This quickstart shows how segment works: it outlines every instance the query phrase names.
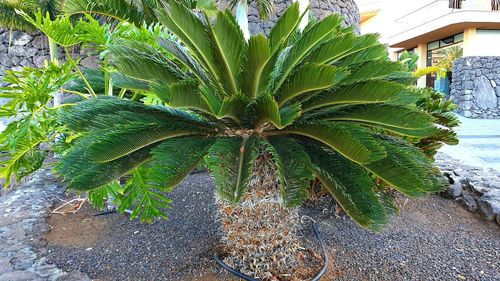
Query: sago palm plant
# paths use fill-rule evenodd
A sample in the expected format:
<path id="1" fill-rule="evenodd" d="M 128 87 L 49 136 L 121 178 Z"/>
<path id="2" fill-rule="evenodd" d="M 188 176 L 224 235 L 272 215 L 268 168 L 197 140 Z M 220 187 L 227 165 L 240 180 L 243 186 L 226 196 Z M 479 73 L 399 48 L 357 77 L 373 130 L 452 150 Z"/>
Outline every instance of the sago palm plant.
<path id="1" fill-rule="evenodd" d="M 403 141 L 401 137 L 425 138 L 438 132 L 434 118 L 413 104 L 422 97 L 420 92 L 392 80 L 401 69 L 401 64 L 387 60 L 386 47 L 380 44 L 376 35 L 355 36 L 352 32 L 341 27 L 341 19 L 334 14 L 307 26 L 301 34 L 296 31 L 301 19 L 298 3 L 293 3 L 278 21 L 268 37 L 258 34 L 246 41 L 230 11 L 219 12 L 213 22 L 206 17 L 199 17 L 176 1 L 170 1 L 156 10 L 156 18 L 178 38 L 157 38 L 164 50 L 158 50 L 143 42 L 132 40 L 124 40 L 110 47 L 114 65 L 119 72 L 141 83 L 143 90 L 155 93 L 165 105 L 149 106 L 137 102 L 109 97 L 102 97 L 84 101 L 69 110 L 62 118 L 69 128 L 81 134 L 81 139 L 64 157 L 57 169 L 72 188 L 85 191 L 100 188 L 126 174 L 133 174 L 121 193 L 120 209 L 131 208 L 134 215 L 148 221 L 155 216 L 165 216 L 162 209 L 170 205 L 163 193 L 171 191 L 204 158 L 215 181 L 224 244 L 227 248 L 227 262 L 244 272 L 267 280 L 290 273 L 299 266 L 301 242 L 296 235 L 298 222 L 297 207 L 307 199 L 310 182 L 317 178 L 348 214 L 361 226 L 377 231 L 387 222 L 387 213 L 375 189 L 392 188 L 412 197 L 439 191 L 444 187 L 433 173 L 432 163 L 416 148 Z"/>

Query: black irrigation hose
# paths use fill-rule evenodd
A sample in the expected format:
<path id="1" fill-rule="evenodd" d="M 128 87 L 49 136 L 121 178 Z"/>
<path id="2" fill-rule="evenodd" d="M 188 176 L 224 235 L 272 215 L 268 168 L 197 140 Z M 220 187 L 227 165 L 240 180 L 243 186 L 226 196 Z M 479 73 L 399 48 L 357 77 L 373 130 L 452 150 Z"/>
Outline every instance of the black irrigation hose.
<path id="1" fill-rule="evenodd" d="M 95 214 L 92 216 L 98 217 L 96 216 L 100 216 L 107 215 L 117 213 L 117 210 L 108 210 L 110 211 L 106 211 Z"/>
<path id="2" fill-rule="evenodd" d="M 324 264 L 321 270 L 311 281 L 319 281 L 321 277 L 325 274 L 328 268 L 328 264 L 329 262 L 327 254 L 326 254 L 324 242 L 321 238 L 316 224 L 314 223 L 313 222 L 312 226 L 314 234 L 320 245 L 320 247 L 323 253 L 323 256 Z M 222 261 L 219 257 L 217 253 L 215 253 L 213 257 L 216 262 L 223 268 L 234 275 L 247 281 L 259 281 L 259 280 L 244 274 L 237 270 L 229 266 Z"/>

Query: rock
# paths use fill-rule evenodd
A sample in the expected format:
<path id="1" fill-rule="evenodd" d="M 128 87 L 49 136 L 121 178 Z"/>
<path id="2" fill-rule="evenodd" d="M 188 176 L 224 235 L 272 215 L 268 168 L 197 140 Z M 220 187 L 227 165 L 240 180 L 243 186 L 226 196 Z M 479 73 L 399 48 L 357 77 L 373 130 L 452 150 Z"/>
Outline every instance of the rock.
<path id="1" fill-rule="evenodd" d="M 30 281 L 37 280 L 37 278 L 36 274 L 32 272 L 22 271 L 12 271 L 14 272 L 10 272 L 0 275 L 0 281 Z"/>
<path id="2" fill-rule="evenodd" d="M 460 182 L 456 181 L 454 184 L 450 185 L 450 186 L 447 191 L 448 196 L 453 199 L 460 197 L 462 195 L 463 189 L 462 185 Z"/>
<path id="3" fill-rule="evenodd" d="M 45 62 L 45 61 L 49 59 L 48 56 L 35 56 L 33 59 L 33 63 L 35 66 L 36 67 L 40 67 L 44 66 Z"/>
<path id="4" fill-rule="evenodd" d="M 44 49 L 48 54 L 48 41 L 46 36 L 44 35 L 39 35 L 33 38 L 32 45 L 33 47 L 40 50 Z"/>
<path id="5" fill-rule="evenodd" d="M 85 275 L 78 271 L 72 271 L 57 279 L 56 281 L 91 281 L 91 279 Z"/>
<path id="6" fill-rule="evenodd" d="M 38 50 L 34 48 L 30 47 L 20 46 L 12 46 L 9 51 L 10 56 L 11 55 L 23 57 L 31 57 L 37 54 Z"/>
<path id="7" fill-rule="evenodd" d="M 477 205 L 476 199 L 470 194 L 468 193 L 464 193 L 462 198 L 462 202 L 465 208 L 470 211 L 472 212 L 476 212 L 478 208 Z"/>
<path id="8" fill-rule="evenodd" d="M 490 191 L 490 192 L 484 195 L 483 197 L 479 198 L 477 202 L 478 204 L 480 214 L 488 221 L 494 221 L 497 216 L 500 215 L 500 192 L 496 192 Z"/>
<path id="9" fill-rule="evenodd" d="M 492 109 L 497 107 L 497 99 L 495 91 L 491 85 L 489 80 L 486 77 L 482 76 L 474 80 L 474 95 L 476 98 L 476 102 L 477 106 L 483 109 Z"/>
<path id="10" fill-rule="evenodd" d="M 30 35 L 26 33 L 18 31 L 14 31 L 13 33 L 12 31 L 12 45 L 24 46 L 31 41 L 33 37 Z"/>
<path id="11" fill-rule="evenodd" d="M 11 56 L 11 61 L 13 66 L 19 66 L 21 61 L 21 58 L 17 56 Z"/>
<path id="12" fill-rule="evenodd" d="M 99 65 L 99 61 L 98 57 L 90 56 L 92 57 L 89 57 L 85 58 L 80 61 L 80 65 L 87 68 L 97 68 Z"/>
<path id="13" fill-rule="evenodd" d="M 12 61 L 11 57 L 7 54 L 0 54 L 0 66 L 2 66 L 8 68 L 12 66 Z"/>

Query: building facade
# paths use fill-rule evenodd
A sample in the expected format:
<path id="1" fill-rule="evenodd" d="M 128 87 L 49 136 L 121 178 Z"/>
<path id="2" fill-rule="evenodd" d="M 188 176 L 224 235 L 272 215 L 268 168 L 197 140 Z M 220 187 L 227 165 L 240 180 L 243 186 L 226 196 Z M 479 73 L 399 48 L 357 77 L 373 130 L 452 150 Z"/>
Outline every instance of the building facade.
<path id="1" fill-rule="evenodd" d="M 376 32 L 381 34 L 381 40 L 390 47 L 390 55 L 394 60 L 402 50 L 413 52 L 419 56 L 418 64 L 420 68 L 435 65 L 442 57 L 444 52 L 450 48 L 457 47 L 463 49 L 463 58 L 457 60 L 451 75 L 451 87 L 450 96 L 459 107 L 458 112 L 466 117 L 479 118 L 500 118 L 500 12 L 492 9 L 493 0 L 463 0 L 460 9 L 450 8 L 450 0 L 423 0 L 419 1 L 405 0 L 357 0 L 361 15 L 361 33 L 368 33 Z M 418 79 L 418 86 L 433 86 L 436 76 L 430 75 Z"/>

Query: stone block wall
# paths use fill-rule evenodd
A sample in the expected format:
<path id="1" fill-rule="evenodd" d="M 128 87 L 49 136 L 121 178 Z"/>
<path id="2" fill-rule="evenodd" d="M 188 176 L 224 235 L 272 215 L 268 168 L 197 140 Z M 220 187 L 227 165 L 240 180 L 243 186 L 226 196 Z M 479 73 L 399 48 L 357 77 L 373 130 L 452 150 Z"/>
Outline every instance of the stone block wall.
<path id="1" fill-rule="evenodd" d="M 358 7 L 354 1 L 355 0 L 311 0 L 310 8 L 311 12 L 316 18 L 321 19 L 328 15 L 335 13 L 344 16 L 344 26 L 353 26 L 359 35 L 360 32 L 359 26 L 360 20 L 360 15 Z M 275 0 L 276 5 L 275 8 L 275 14 L 267 20 L 261 21 L 259 17 L 257 8 L 254 1 L 249 5 L 249 27 L 251 35 L 261 32 L 268 34 L 271 28 L 276 22 L 279 16 L 283 14 L 286 9 L 292 2 L 292 0 Z M 217 0 L 219 7 L 224 8 L 228 7 L 232 0 Z"/>
<path id="2" fill-rule="evenodd" d="M 24 67 L 38 67 L 43 66 L 45 60 L 50 60 L 48 42 L 46 36 L 39 33 L 33 33 L 31 34 L 18 31 L 12 31 L 4 28 L 0 28 L 0 87 L 2 84 L 2 78 L 6 70 L 20 70 Z M 70 52 L 73 58 L 82 58 L 80 65 L 84 67 L 97 67 L 98 63 L 97 58 L 89 55 L 87 50 L 80 49 L 79 45 L 74 47 L 70 48 Z M 60 50 L 59 55 L 61 61 L 64 61 L 64 54 L 62 50 Z"/>
<path id="3" fill-rule="evenodd" d="M 467 118 L 484 119 L 500 119 L 500 57 L 474 56 L 460 58 L 455 61 L 453 68 L 453 75 L 452 79 L 450 97 L 454 103 L 458 105 L 457 113 Z"/>

